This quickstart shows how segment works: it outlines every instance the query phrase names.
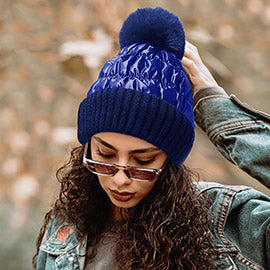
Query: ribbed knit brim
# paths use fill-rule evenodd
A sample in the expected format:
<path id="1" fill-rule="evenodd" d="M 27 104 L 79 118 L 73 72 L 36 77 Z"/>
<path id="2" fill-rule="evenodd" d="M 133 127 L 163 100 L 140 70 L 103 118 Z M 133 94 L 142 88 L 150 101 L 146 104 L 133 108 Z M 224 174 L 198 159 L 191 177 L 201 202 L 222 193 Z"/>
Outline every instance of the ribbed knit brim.
<path id="1" fill-rule="evenodd" d="M 163 100 L 148 94 L 127 89 L 104 89 L 104 90 L 93 93 L 83 100 L 79 107 L 78 118 L 78 139 L 81 144 L 85 144 L 94 134 L 102 132 L 114 132 L 133 136 L 147 141 L 164 151 L 176 165 L 182 164 L 188 155 L 192 147 L 194 139 L 194 128 L 188 119 L 182 114 L 176 111 L 174 107 Z"/>

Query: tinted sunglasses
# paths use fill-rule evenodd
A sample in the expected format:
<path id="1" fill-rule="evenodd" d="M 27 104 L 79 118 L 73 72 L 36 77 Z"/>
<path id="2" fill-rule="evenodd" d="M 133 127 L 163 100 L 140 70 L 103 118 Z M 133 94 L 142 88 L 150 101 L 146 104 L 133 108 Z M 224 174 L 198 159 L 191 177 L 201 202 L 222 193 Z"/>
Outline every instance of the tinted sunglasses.
<path id="1" fill-rule="evenodd" d="M 155 179 L 156 176 L 160 175 L 160 174 L 164 168 L 167 162 L 167 159 L 161 168 L 159 169 L 155 169 L 141 168 L 130 166 L 126 166 L 118 165 L 110 163 L 106 163 L 94 160 L 88 158 L 90 151 L 89 143 L 87 142 L 84 147 L 83 162 L 84 165 L 88 170 L 97 175 L 108 176 L 114 176 L 119 170 L 123 170 L 124 172 L 131 180 L 147 182 L 150 182 Z"/>

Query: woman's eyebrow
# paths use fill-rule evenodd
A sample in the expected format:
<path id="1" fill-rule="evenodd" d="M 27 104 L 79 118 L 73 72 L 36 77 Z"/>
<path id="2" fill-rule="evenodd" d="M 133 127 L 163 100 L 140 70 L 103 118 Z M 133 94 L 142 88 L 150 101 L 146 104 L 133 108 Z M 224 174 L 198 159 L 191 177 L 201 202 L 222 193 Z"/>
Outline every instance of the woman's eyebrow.
<path id="1" fill-rule="evenodd" d="M 160 151 L 160 149 L 156 147 L 148 147 L 150 148 L 145 148 L 133 150 L 129 151 L 128 154 L 146 153 L 151 152 Z M 105 146 L 113 150 L 117 151 L 117 149 L 113 146 L 107 142 L 96 136 L 93 136 L 94 139 Z"/>
<path id="2" fill-rule="evenodd" d="M 105 141 L 98 137 L 94 136 L 93 137 L 94 139 L 102 144 L 107 147 L 116 151 L 117 151 L 117 149 Z"/>
<path id="3" fill-rule="evenodd" d="M 155 147 L 150 147 L 148 148 L 138 149 L 127 152 L 130 154 L 145 153 L 153 152 L 158 151 L 160 151 L 160 149 Z"/>

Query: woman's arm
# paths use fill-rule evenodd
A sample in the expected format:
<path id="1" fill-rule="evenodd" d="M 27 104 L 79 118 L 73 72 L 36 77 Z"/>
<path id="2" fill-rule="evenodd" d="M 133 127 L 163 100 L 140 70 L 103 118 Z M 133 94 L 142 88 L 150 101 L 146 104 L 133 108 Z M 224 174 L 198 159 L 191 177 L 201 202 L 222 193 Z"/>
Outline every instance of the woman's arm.
<path id="1" fill-rule="evenodd" d="M 210 139 L 221 153 L 230 161 L 265 185 L 270 188 L 270 115 L 257 111 L 242 103 L 233 95 L 229 97 L 225 91 L 218 85 L 209 71 L 203 63 L 199 55 L 197 48 L 191 44 L 187 42 L 185 55 L 182 61 L 183 66 L 187 69 L 191 80 L 194 86 L 194 113 L 196 122 L 207 134 Z"/>

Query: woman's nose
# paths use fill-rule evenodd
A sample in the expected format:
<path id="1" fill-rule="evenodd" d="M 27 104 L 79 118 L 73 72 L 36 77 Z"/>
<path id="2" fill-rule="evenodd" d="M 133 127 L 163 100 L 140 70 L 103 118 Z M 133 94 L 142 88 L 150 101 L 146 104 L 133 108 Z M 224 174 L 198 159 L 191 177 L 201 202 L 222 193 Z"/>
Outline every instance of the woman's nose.
<path id="1" fill-rule="evenodd" d="M 124 170 L 120 169 L 119 169 L 117 173 L 113 176 L 113 180 L 116 186 L 119 187 L 125 185 L 129 185 L 132 181 L 128 176 Z"/>

